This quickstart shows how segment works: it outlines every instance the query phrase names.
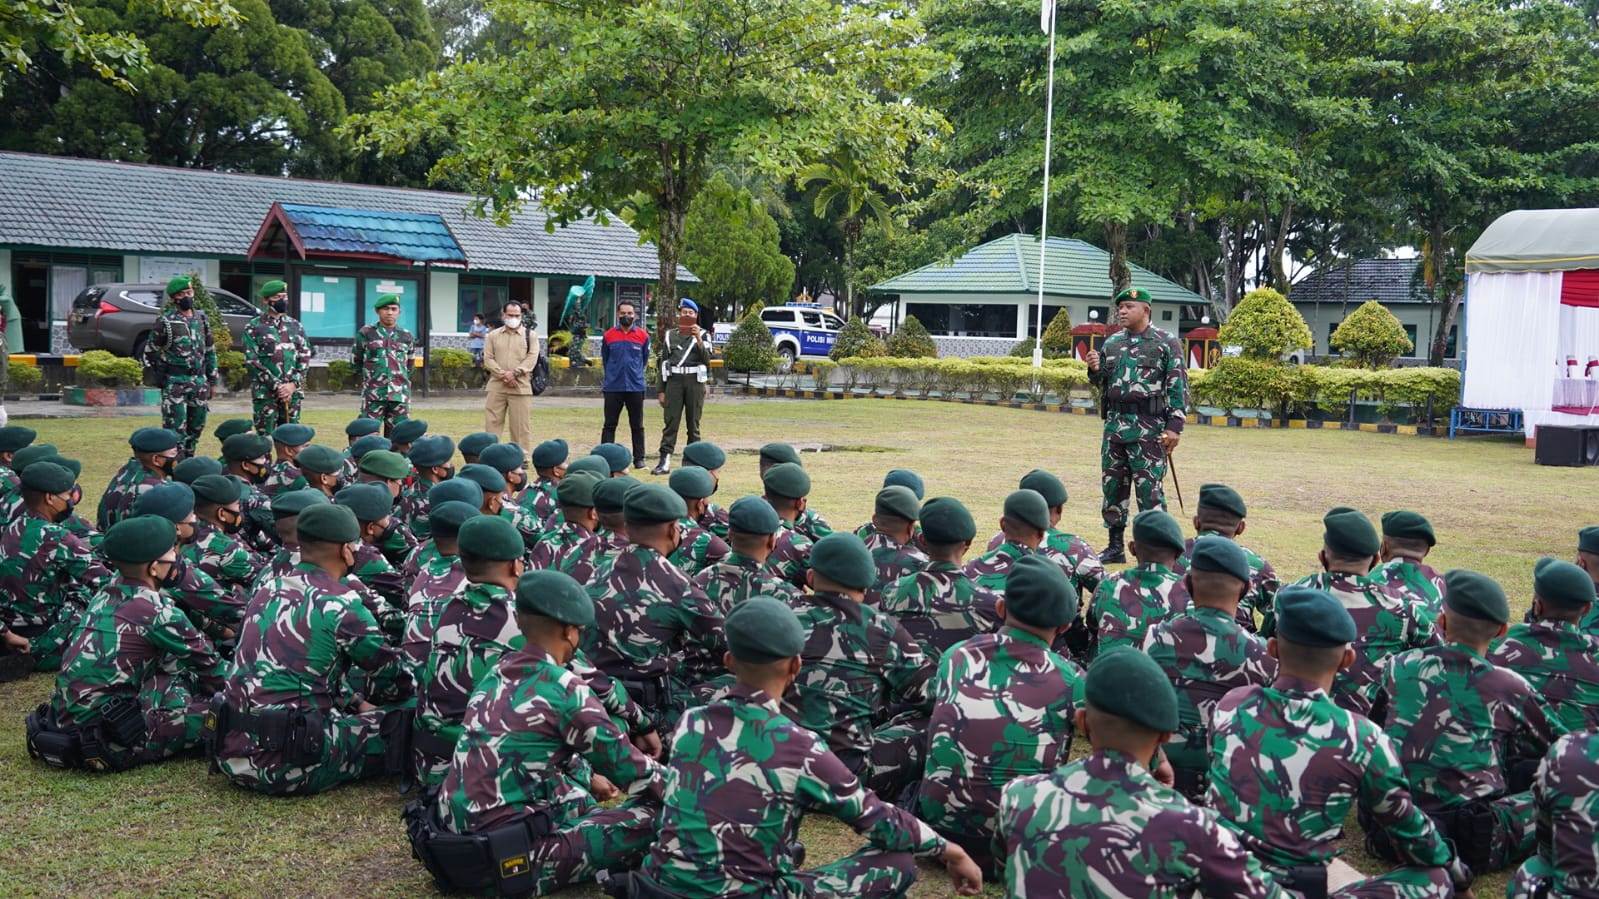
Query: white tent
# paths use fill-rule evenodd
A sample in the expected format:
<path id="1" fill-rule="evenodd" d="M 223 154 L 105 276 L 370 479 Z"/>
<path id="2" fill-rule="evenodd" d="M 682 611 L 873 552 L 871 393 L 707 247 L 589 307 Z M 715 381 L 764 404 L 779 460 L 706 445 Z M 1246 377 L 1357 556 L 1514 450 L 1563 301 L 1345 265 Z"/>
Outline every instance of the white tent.
<path id="1" fill-rule="evenodd" d="M 1488 226 L 1466 255 L 1466 358 L 1462 405 L 1474 409 L 1522 410 L 1525 433 L 1532 437 L 1538 424 L 1599 424 L 1599 208 L 1558 210 L 1526 210 L 1507 213 Z"/>

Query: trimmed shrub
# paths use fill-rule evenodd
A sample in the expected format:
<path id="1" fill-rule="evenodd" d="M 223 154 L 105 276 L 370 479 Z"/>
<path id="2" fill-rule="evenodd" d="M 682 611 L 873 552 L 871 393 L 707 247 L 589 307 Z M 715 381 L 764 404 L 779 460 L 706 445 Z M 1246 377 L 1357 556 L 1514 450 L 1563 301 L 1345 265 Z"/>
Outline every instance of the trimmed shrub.
<path id="1" fill-rule="evenodd" d="M 246 367 L 244 354 L 240 351 L 234 350 L 222 351 L 218 350 L 218 369 L 224 383 L 230 391 L 238 391 L 243 389 L 247 386 L 249 375 Z"/>
<path id="2" fill-rule="evenodd" d="M 141 385 L 144 370 L 137 359 L 119 357 L 105 350 L 94 350 L 82 353 L 77 370 L 78 383 L 82 386 L 129 388 Z"/>
<path id="3" fill-rule="evenodd" d="M 350 390 L 358 384 L 358 373 L 352 362 L 344 360 L 333 360 L 328 363 L 327 371 L 329 389 L 336 392 Z"/>
<path id="4" fill-rule="evenodd" d="M 203 284 L 199 272 L 190 272 L 191 284 L 194 291 L 194 307 L 205 314 L 210 324 L 215 351 L 220 354 L 231 349 L 233 345 L 231 333 L 228 329 L 214 298 Z"/>
<path id="5" fill-rule="evenodd" d="M 565 355 L 570 345 L 572 338 L 571 332 L 567 330 L 558 330 L 548 336 L 546 350 L 547 354 L 552 357 L 560 355 Z"/>
<path id="6" fill-rule="evenodd" d="M 1300 390 L 1299 367 L 1290 367 L 1279 362 L 1242 357 L 1225 357 L 1211 368 L 1197 386 L 1191 382 L 1193 401 L 1223 407 L 1260 407 L 1276 409 L 1296 398 Z"/>
<path id="7" fill-rule="evenodd" d="M 1314 342 L 1310 329 L 1300 314 L 1283 295 L 1269 288 L 1260 288 L 1246 294 L 1219 330 L 1219 339 L 1223 345 L 1241 346 L 1243 356 L 1250 359 L 1275 361 L 1293 350 L 1312 347 Z"/>
<path id="8" fill-rule="evenodd" d="M 907 315 L 903 323 L 888 339 L 886 343 L 887 354 L 892 357 L 905 358 L 936 358 L 938 354 L 937 347 L 930 334 L 915 316 Z"/>
<path id="9" fill-rule="evenodd" d="M 431 349 L 427 363 L 431 386 L 444 389 L 470 389 L 482 386 L 484 373 L 475 366 L 474 358 L 469 351 L 452 348 Z"/>
<path id="10" fill-rule="evenodd" d="M 11 365 L 8 370 L 6 380 L 8 391 L 26 394 L 36 393 L 43 383 L 44 377 L 43 372 L 35 365 Z"/>
<path id="11" fill-rule="evenodd" d="M 730 371 L 739 371 L 759 374 L 771 372 L 777 369 L 779 360 L 771 330 L 761 319 L 762 304 L 756 303 L 746 312 L 722 349 L 723 362 Z"/>
<path id="12" fill-rule="evenodd" d="M 1369 300 L 1347 316 L 1331 335 L 1330 344 L 1333 349 L 1343 354 L 1360 367 L 1370 369 L 1382 369 L 1390 367 L 1394 361 L 1414 348 L 1399 319 L 1390 311 L 1375 300 Z"/>
<path id="13" fill-rule="evenodd" d="M 847 358 L 862 358 L 881 357 L 889 354 L 885 342 L 876 336 L 862 319 L 856 317 L 848 320 L 837 336 L 834 347 L 828 356 L 837 362 Z"/>

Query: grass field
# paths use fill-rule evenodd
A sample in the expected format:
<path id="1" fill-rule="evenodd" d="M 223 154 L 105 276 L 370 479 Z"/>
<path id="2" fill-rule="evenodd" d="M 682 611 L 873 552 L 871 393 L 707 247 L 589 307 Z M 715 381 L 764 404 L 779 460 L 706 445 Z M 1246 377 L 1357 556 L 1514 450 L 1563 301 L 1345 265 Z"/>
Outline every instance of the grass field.
<path id="1" fill-rule="evenodd" d="M 148 893 L 191 895 L 395 895 L 429 891 L 429 880 L 410 855 L 398 817 L 402 803 L 393 781 L 369 782 L 301 800 L 262 798 L 231 786 L 196 760 L 182 760 L 112 776 L 61 773 L 30 762 L 24 749 L 21 718 L 51 690 L 45 677 L 0 686 L 0 854 L 6 873 L 0 892 L 29 894 Z M 1591 507 L 1599 471 L 1537 467 L 1518 442 L 1437 440 L 1343 432 L 1237 430 L 1197 427 L 1189 430 L 1176 457 L 1190 513 L 1201 482 L 1222 480 L 1242 490 L 1251 510 L 1245 542 L 1271 560 L 1285 581 L 1314 570 L 1322 514 L 1330 505 L 1353 505 L 1374 517 L 1391 508 L 1413 508 L 1431 516 L 1441 541 L 1431 560 L 1438 568 L 1472 567 L 1500 579 L 1519 609 L 1529 604 L 1532 565 L 1541 554 L 1572 555 L 1577 528 L 1599 519 Z M 829 402 L 718 400 L 707 406 L 704 431 L 730 452 L 719 498 L 724 504 L 757 487 L 755 448 L 771 439 L 827 450 L 804 459 L 815 480 L 811 504 L 837 527 L 853 527 L 866 519 L 885 469 L 911 467 L 925 477 L 929 495 L 955 495 L 971 506 L 984 538 L 996 525 L 1003 496 L 1034 466 L 1059 473 L 1073 494 L 1064 525 L 1099 545 L 1098 422 L 1093 418 L 978 406 L 872 400 Z M 33 421 L 41 437 L 84 463 L 85 509 L 91 519 L 100 491 L 126 455 L 126 434 L 155 420 L 125 418 Z M 568 401 L 537 406 L 533 420 L 538 439 L 559 435 L 582 449 L 598 441 L 599 405 Z M 831 859 L 855 846 L 855 836 L 833 820 L 812 818 L 803 834 L 814 860 Z M 482 415 L 468 401 L 420 410 L 434 430 L 458 436 L 479 429 Z M 309 411 L 306 418 L 330 445 L 341 446 L 350 408 Z M 928 867 L 913 896 L 949 895 L 941 871 Z M 1479 881 L 1478 896 L 1503 895 L 1503 875 Z M 1365 871 L 1379 870 L 1350 839 L 1350 860 Z M 201 451 L 217 451 L 209 437 Z"/>

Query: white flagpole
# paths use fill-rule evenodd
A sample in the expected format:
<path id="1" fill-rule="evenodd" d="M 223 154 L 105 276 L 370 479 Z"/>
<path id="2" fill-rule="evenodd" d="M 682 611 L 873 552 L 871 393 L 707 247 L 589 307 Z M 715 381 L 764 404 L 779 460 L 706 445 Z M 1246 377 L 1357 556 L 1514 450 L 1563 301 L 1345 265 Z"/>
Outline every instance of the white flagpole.
<path id="1" fill-rule="evenodd" d="M 1047 219 L 1049 204 L 1050 167 L 1052 151 L 1053 67 L 1055 51 L 1056 0 L 1041 0 L 1041 27 L 1048 31 L 1049 37 L 1048 47 L 1042 214 L 1040 226 L 1039 264 L 1037 301 L 1037 323 L 1033 356 L 1033 368 L 1041 370 L 1043 360 L 1042 337 L 1044 330 L 1044 300 L 1045 266 L 1047 255 Z"/>

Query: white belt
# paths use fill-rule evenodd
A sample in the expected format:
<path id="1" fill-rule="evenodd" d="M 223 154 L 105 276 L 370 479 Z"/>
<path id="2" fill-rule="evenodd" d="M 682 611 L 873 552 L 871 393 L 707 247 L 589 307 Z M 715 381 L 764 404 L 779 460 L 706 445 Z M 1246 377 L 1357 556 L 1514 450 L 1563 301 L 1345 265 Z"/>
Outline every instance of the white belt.
<path id="1" fill-rule="evenodd" d="M 709 367 L 702 365 L 698 366 L 669 367 L 668 370 L 669 375 L 697 375 L 706 373 Z"/>

